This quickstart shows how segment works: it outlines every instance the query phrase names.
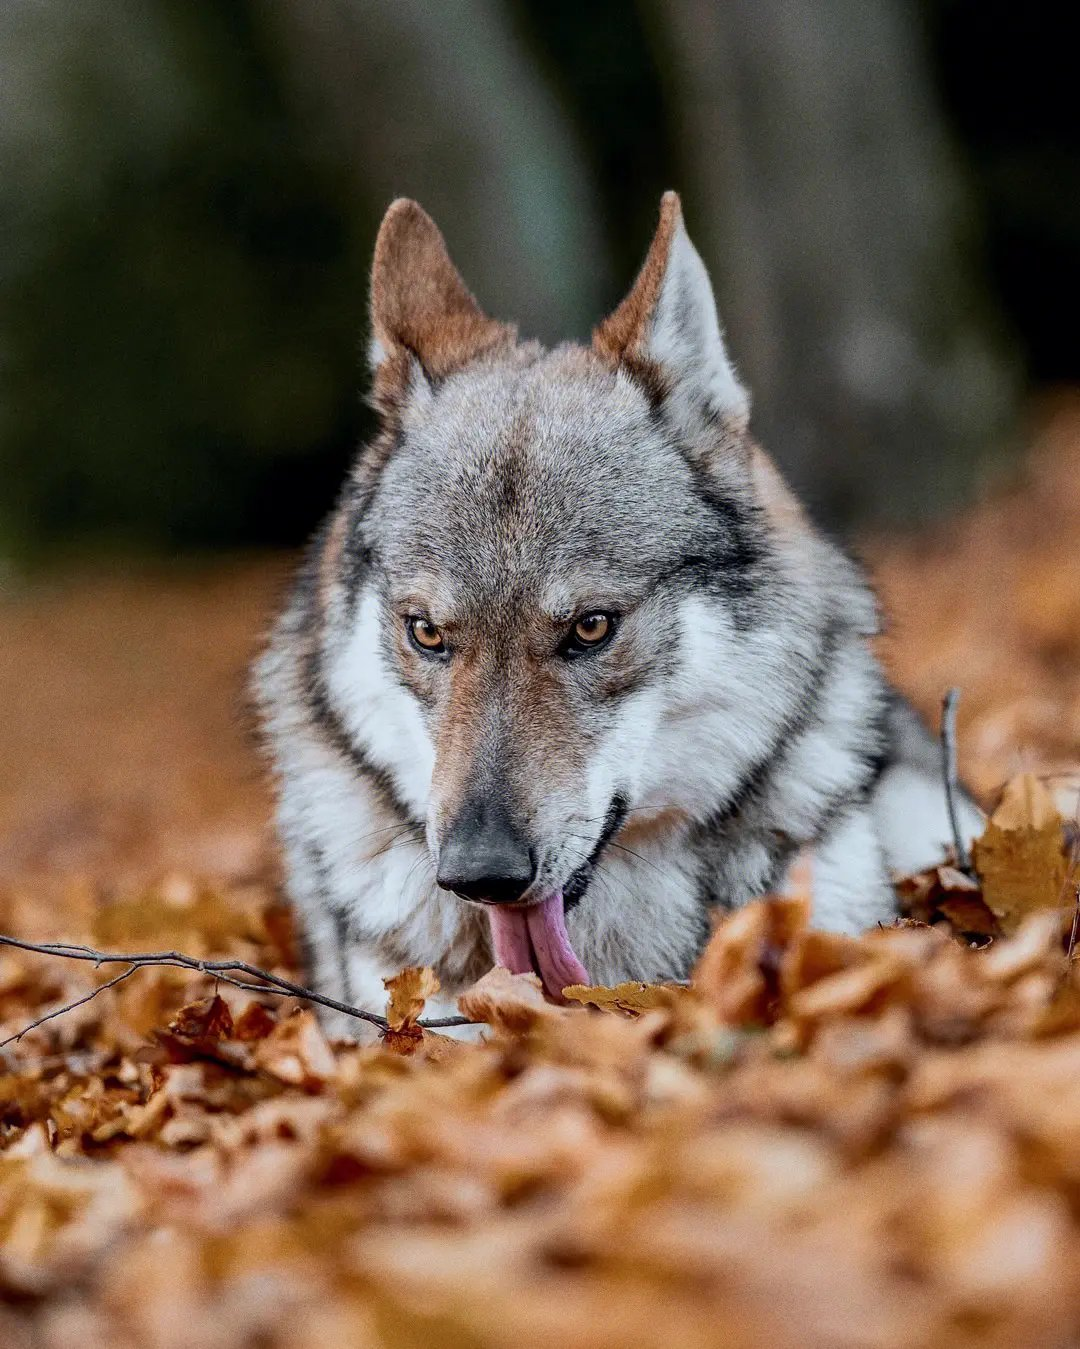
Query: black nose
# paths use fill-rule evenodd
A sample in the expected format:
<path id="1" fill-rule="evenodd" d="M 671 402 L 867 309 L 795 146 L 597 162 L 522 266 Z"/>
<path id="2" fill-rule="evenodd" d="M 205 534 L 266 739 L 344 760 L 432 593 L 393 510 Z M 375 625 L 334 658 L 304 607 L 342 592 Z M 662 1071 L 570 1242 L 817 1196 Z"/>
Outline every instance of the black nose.
<path id="1" fill-rule="evenodd" d="M 495 802 L 476 801 L 465 806 L 451 825 L 439 850 L 437 884 L 465 898 L 496 904 L 512 903 L 520 899 L 535 879 L 536 870 L 534 854 L 515 827 L 504 807 Z"/>

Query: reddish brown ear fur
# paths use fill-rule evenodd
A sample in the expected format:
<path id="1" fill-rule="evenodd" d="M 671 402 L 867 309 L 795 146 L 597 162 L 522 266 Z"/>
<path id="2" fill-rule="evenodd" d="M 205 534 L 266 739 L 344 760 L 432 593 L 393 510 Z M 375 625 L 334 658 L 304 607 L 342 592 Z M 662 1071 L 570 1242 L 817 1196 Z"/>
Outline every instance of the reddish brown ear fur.
<path id="1" fill-rule="evenodd" d="M 383 396 L 407 382 L 410 355 L 415 356 L 429 376 L 438 379 L 497 346 L 513 343 L 515 330 L 484 315 L 449 258 L 443 237 L 432 220 L 416 202 L 403 198 L 391 203 L 381 225 L 375 247 L 371 281 L 371 317 L 375 337 L 384 355 L 376 375 Z"/>
<path id="2" fill-rule="evenodd" d="M 659 298 L 668 262 L 672 242 L 681 219 L 681 203 L 677 192 L 669 191 L 662 196 L 659 222 L 643 266 L 631 290 L 615 311 L 596 328 L 593 335 L 594 348 L 602 355 L 614 360 L 633 363 L 643 356 L 647 331 Z"/>

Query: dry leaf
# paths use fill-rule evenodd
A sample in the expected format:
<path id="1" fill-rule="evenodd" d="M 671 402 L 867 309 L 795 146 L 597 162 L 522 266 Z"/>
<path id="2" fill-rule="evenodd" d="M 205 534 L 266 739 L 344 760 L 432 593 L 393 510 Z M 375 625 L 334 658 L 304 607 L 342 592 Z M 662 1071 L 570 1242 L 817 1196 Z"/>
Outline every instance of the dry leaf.
<path id="1" fill-rule="evenodd" d="M 981 881 L 984 900 L 1006 933 L 1014 933 L 1024 918 L 1035 910 L 1062 905 L 1067 863 L 1063 848 L 1063 823 L 1046 786 L 1035 776 L 1027 773 L 1009 783 L 982 837 L 974 843 L 973 859 Z"/>
<path id="2" fill-rule="evenodd" d="M 773 1015 L 779 995 L 782 963 L 798 945 L 809 924 L 811 905 L 807 897 L 787 899 L 773 897 L 743 908 L 719 923 L 692 975 L 691 985 L 723 1019 L 733 1024 L 767 1024 Z"/>
<path id="3" fill-rule="evenodd" d="M 942 864 L 896 881 L 902 911 L 908 918 L 927 925 L 939 923 L 943 918 L 955 933 L 966 938 L 1000 936 L 1001 928 L 995 915 L 986 905 L 979 882 L 950 864 Z"/>
<path id="4" fill-rule="evenodd" d="M 1061 941 L 1072 914 L 1050 904 L 978 953 L 944 935 L 946 921 L 971 933 L 998 928 L 974 884 L 946 864 L 911 880 L 915 923 L 852 938 L 808 929 L 800 906 L 754 905 L 722 925 L 698 974 L 709 994 L 626 1017 L 548 1005 L 534 980 L 494 974 L 462 1000 L 501 1029 L 457 1042 L 425 1034 L 410 1059 L 367 1045 L 329 1047 L 316 1020 L 284 1000 L 224 993 L 235 1018 L 231 1033 L 210 979 L 181 970 L 147 970 L 7 1048 L 0 1059 L 0 1343 L 7 1349 L 107 1346 L 407 1349 L 668 1349 L 852 1349 L 1010 1349 L 1080 1341 L 1080 962 L 1066 963 Z M 265 605 L 267 575 L 232 571 L 181 582 L 74 582 L 55 600 L 0 605 L 0 636 L 13 673 L 0 809 L 4 819 L 0 929 L 32 937 L 216 951 L 300 977 L 262 831 L 267 807 L 248 762 L 231 746 L 221 690 L 235 687 Z M 966 772 L 986 788 L 1019 756 L 1068 772 L 1080 758 L 1080 572 L 1073 557 L 1080 524 L 1080 404 L 1074 405 L 1072 451 L 1053 474 L 1038 466 L 1028 496 L 949 521 L 940 547 L 920 541 L 884 572 L 904 626 L 893 660 L 931 718 L 950 679 L 965 679 L 959 747 Z M 58 961 L 0 951 L 0 1016 L 9 1034 L 105 977 Z M 1039 834 L 1041 813 L 1021 794 L 1019 816 L 997 820 L 1003 833 Z M 133 623 L 155 636 L 143 646 L 154 677 L 131 679 Z M 84 719 L 61 714 L 112 679 L 115 690 Z M 180 1062 L 164 1062 L 154 1035 L 173 1035 Z M 811 887 L 795 874 L 788 883 L 804 901 Z"/>
<path id="5" fill-rule="evenodd" d="M 426 1000 L 439 990 L 439 980 L 429 967 L 410 967 L 383 982 L 390 994 L 387 1010 L 388 1029 L 382 1032 L 381 1039 L 384 1046 L 393 1052 L 406 1055 L 412 1055 L 424 1040 L 425 1032 L 416 1022 L 423 1012 Z"/>
<path id="6" fill-rule="evenodd" d="M 463 1015 L 509 1033 L 528 1031 L 540 1023 L 566 1015 L 569 1009 L 556 1006 L 545 998 L 541 982 L 535 974 L 512 974 L 501 967 L 495 967 L 458 998 L 459 1009 Z"/>
<path id="7" fill-rule="evenodd" d="M 383 982 L 390 995 L 386 1014 L 391 1030 L 398 1031 L 413 1025 L 422 1014 L 426 1000 L 437 993 L 440 986 L 439 981 L 433 970 L 427 967 L 410 967 Z"/>
<path id="8" fill-rule="evenodd" d="M 232 1037 L 234 1028 L 232 1015 L 228 1005 L 220 995 L 216 995 L 184 1006 L 169 1023 L 166 1030 L 158 1033 L 158 1039 L 174 1062 L 182 1063 L 198 1057 L 215 1057 L 219 1054 L 221 1042 Z"/>
<path id="9" fill-rule="evenodd" d="M 649 1010 L 671 1007 L 687 990 L 676 985 L 657 985 L 635 982 L 626 982 L 612 987 L 575 985 L 569 986 L 562 991 L 567 1000 L 594 1007 L 604 1011 L 636 1015 Z"/>
<path id="10" fill-rule="evenodd" d="M 233 1019 L 228 1005 L 220 995 L 216 995 L 184 1006 L 168 1024 L 168 1030 L 174 1037 L 195 1042 L 212 1041 L 229 1038 L 233 1031 Z"/>
<path id="11" fill-rule="evenodd" d="M 258 1041 L 255 1046 L 255 1061 L 258 1066 L 283 1082 L 310 1090 L 318 1089 L 335 1076 L 336 1064 L 334 1054 L 316 1017 L 310 1010 L 304 1009 L 295 1012 L 277 1025 L 267 1037 Z"/>
<path id="12" fill-rule="evenodd" d="M 942 891 L 937 901 L 937 910 L 945 918 L 956 933 L 972 937 L 994 937 L 1000 935 L 1002 930 L 997 918 L 989 908 L 979 893 L 967 894 L 955 891 Z"/>
<path id="13" fill-rule="evenodd" d="M 251 1002 L 235 1020 L 234 1034 L 237 1039 L 242 1041 L 261 1040 L 272 1032 L 278 1023 L 278 1019 L 273 1010 L 258 1002 Z"/>
<path id="14" fill-rule="evenodd" d="M 814 870 L 814 854 L 812 848 L 803 848 L 797 855 L 788 869 L 786 878 L 778 893 L 783 898 L 802 901 L 810 905 L 812 910 L 813 900 Z"/>

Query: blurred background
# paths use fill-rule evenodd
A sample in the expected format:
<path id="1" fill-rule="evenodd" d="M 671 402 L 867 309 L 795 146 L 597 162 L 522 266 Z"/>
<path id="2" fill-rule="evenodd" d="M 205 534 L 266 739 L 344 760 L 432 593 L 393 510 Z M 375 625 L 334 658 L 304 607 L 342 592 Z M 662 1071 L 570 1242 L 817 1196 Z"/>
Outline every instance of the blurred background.
<path id="1" fill-rule="evenodd" d="M 584 338 L 627 289 L 648 246 L 662 190 L 680 189 L 691 233 L 710 266 L 733 353 L 754 396 L 754 428 L 822 520 L 861 535 L 893 620 L 891 666 L 930 717 L 947 682 L 962 683 L 962 751 L 983 787 L 1024 765 L 1080 759 L 1080 401 L 1067 391 L 1080 383 L 1080 125 L 1069 5 L 1043 0 L 254 0 L 1 0 L 0 30 L 0 879 L 37 862 L 98 869 L 141 850 L 190 868 L 243 873 L 268 810 L 261 772 L 240 728 L 243 672 L 297 546 L 330 504 L 368 416 L 364 403 L 367 274 L 376 225 L 394 195 L 415 195 L 439 221 L 461 270 L 487 309 L 540 339 Z M 1028 474 L 1018 498 L 986 495 Z"/>
<path id="2" fill-rule="evenodd" d="M 0 556 L 20 563 L 74 548 L 188 548 L 297 543 L 327 506 L 364 422 L 362 356 L 369 253 L 380 215 L 393 195 L 416 195 L 438 220 L 465 275 L 486 307 L 543 340 L 584 336 L 629 285 L 649 241 L 662 189 L 680 188 L 692 234 L 711 268 L 734 354 L 754 394 L 756 430 L 827 521 L 913 521 L 950 508 L 1007 457 L 1022 437 L 1032 396 L 1049 384 L 1080 379 L 1076 311 L 1080 256 L 1080 131 L 1065 3 L 976 0 L 368 0 L 79 0 L 3 0 L 0 28 Z"/>

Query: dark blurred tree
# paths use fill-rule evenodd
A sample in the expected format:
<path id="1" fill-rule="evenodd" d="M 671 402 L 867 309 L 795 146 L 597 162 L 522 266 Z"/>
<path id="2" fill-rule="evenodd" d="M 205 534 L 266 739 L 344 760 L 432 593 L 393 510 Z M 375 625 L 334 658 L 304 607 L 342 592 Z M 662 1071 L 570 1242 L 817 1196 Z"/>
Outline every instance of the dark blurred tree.
<path id="1" fill-rule="evenodd" d="M 659 54 L 635 6 L 623 0 L 592 0 L 585 6 L 578 0 L 507 0 L 515 25 L 535 55 L 546 77 L 578 129 L 578 137 L 600 199 L 607 246 L 614 263 L 596 310 L 590 317 L 591 324 L 619 302 L 641 263 L 644 249 L 655 227 L 660 196 L 671 186 L 676 161 L 658 66 Z"/>
<path id="2" fill-rule="evenodd" d="M 987 277 L 1022 344 L 1031 378 L 1038 382 L 1080 381 L 1080 328 L 1074 318 L 1080 306 L 1080 103 L 1077 98 L 1077 50 L 1075 38 L 1076 8 L 1066 0 L 1026 0 L 1022 6 L 1005 0 L 935 0 L 923 6 L 944 104 L 963 143 L 984 226 Z"/>
<path id="3" fill-rule="evenodd" d="M 305 118 L 318 127 L 322 152 L 349 177 L 357 210 L 373 224 L 395 195 L 417 197 L 442 228 L 458 266 L 484 305 L 502 317 L 518 322 L 524 334 L 550 341 L 588 334 L 610 272 L 583 149 L 529 54 L 515 34 L 501 0 L 458 0 L 442 4 L 419 0 L 322 0 L 315 6 L 291 0 L 265 0 L 260 10 L 277 42 L 278 58 Z M 354 314 L 361 319 L 363 296 L 358 294 Z"/>
<path id="4" fill-rule="evenodd" d="M 828 520 L 873 516 L 902 520 L 924 517 L 953 503 L 979 466 L 1003 447 L 1015 412 L 1018 380 L 998 338 L 993 312 L 972 266 L 970 203 L 936 103 L 913 10 L 902 0 L 654 0 L 649 9 L 657 39 L 668 47 L 665 76 L 692 228 L 711 264 L 731 345 L 754 399 L 754 426 L 800 490 Z"/>
<path id="5" fill-rule="evenodd" d="M 60 542 L 86 535 L 146 543 L 227 542 L 247 536 L 294 537 L 302 502 L 331 494 L 357 419 L 354 385 L 356 315 L 341 304 L 341 295 L 359 287 L 344 195 L 293 131 L 244 5 L 88 0 L 78 6 L 13 0 L 0 11 L 0 51 L 6 71 L 0 153 L 5 250 L 0 269 L 2 392 L 0 529 L 9 540 Z"/>
<path id="6" fill-rule="evenodd" d="M 587 331 L 608 269 L 587 176 L 559 109 L 496 4 L 468 0 L 449 6 L 332 0 L 310 7 L 283 0 L 157 0 L 86 0 L 74 10 L 56 0 L 12 0 L 0 9 L 0 207 L 7 246 L 0 262 L 0 543 L 9 549 L 76 538 L 162 544 L 295 541 L 330 503 L 365 418 L 361 404 L 368 260 L 378 215 L 399 192 L 418 195 L 439 218 L 466 273 L 485 301 L 544 338 Z"/>
<path id="7" fill-rule="evenodd" d="M 1006 6 L 963 0 L 616 0 L 319 0 L 155 0 L 3 0 L 0 28 L 0 552 L 91 535 L 164 544 L 296 541 L 328 503 L 364 421 L 362 347 L 369 250 L 381 210 L 399 192 L 419 197 L 440 222 L 468 280 L 490 310 L 544 339 L 583 335 L 625 289 L 645 248 L 663 187 L 682 189 L 691 230 L 712 269 L 732 346 L 755 396 L 755 426 L 797 484 L 830 520 L 943 510 L 1006 442 L 1018 390 L 984 274 L 983 208 L 990 265 L 1038 376 L 1077 376 L 1075 329 L 1050 317 L 1080 251 L 1080 223 L 1068 189 L 1080 142 L 1068 97 L 1039 88 L 1040 53 L 1066 44 Z M 938 93 L 942 86 L 972 157 L 963 165 L 952 148 Z M 1010 68 L 1009 23 L 1028 36 Z M 938 54 L 939 86 L 930 77 L 926 44 Z M 1021 96 L 998 97 L 1010 74 Z"/>

